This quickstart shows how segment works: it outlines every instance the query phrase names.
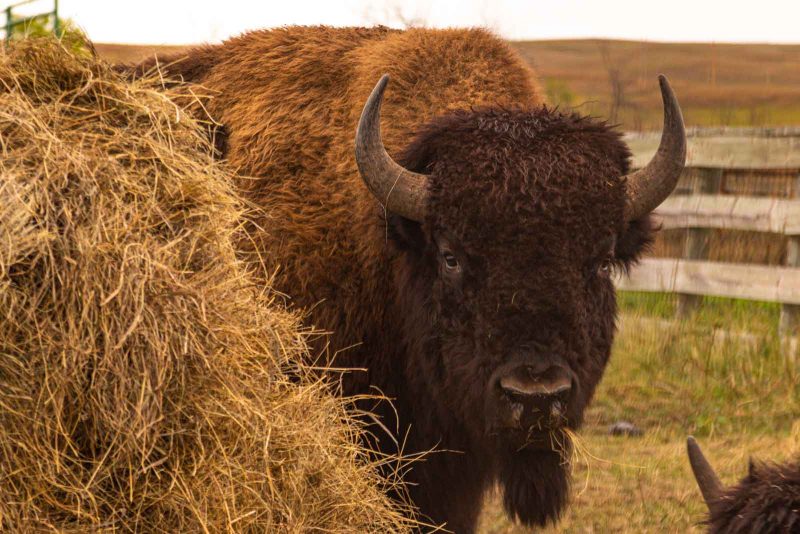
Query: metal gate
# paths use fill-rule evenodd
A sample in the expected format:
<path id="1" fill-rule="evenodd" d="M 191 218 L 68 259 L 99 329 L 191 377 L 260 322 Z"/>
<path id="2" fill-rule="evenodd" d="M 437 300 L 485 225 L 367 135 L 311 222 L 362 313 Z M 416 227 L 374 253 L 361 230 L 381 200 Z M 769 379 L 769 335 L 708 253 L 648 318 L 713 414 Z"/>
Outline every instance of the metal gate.
<path id="1" fill-rule="evenodd" d="M 15 28 L 19 26 L 24 26 L 39 20 L 52 17 L 52 23 L 53 31 L 56 36 L 61 36 L 61 30 L 60 21 L 58 15 L 58 0 L 53 0 L 53 7 L 52 11 L 36 14 L 15 19 L 13 12 L 15 8 L 38 1 L 40 0 L 24 0 L 7 6 L 4 10 L 5 16 L 5 22 L 4 26 L 6 43 L 12 38 Z"/>

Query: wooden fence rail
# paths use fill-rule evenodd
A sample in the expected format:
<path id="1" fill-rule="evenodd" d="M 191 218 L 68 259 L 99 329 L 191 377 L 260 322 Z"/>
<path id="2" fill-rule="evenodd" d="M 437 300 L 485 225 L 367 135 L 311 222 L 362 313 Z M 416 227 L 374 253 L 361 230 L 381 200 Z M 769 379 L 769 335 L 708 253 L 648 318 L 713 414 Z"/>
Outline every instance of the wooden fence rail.
<path id="1" fill-rule="evenodd" d="M 687 173 L 695 177 L 688 187 L 681 187 L 654 212 L 664 229 L 687 229 L 683 258 L 646 258 L 627 276 L 618 276 L 617 283 L 620 290 L 679 293 L 677 315 L 687 316 L 702 303 L 702 296 L 714 296 L 774 302 L 782 304 L 780 333 L 792 337 L 797 336 L 800 325 L 800 128 L 762 129 L 718 129 L 692 130 L 688 132 Z M 786 236 L 787 252 L 784 266 L 715 262 L 708 261 L 708 234 L 710 230 L 762 232 Z M 790 197 L 723 195 L 721 186 L 725 172 L 774 175 L 776 171 L 795 174 Z M 626 139 L 634 154 L 634 168 L 644 165 L 656 150 L 659 138 L 657 134 L 629 134 Z"/>
<path id="2" fill-rule="evenodd" d="M 669 198 L 657 208 L 656 213 L 664 229 L 693 228 L 707 228 L 767 232 L 788 235 L 800 235 L 800 200 L 783 199 L 779 198 L 700 194 L 696 195 L 677 195 Z"/>
<path id="3" fill-rule="evenodd" d="M 618 287 L 622 290 L 677 293 L 714 296 L 800 305 L 800 269 L 785 267 L 715 262 L 669 258 L 648 258 L 641 261 L 640 265 L 632 271 L 629 277 L 620 277 Z"/>
<path id="4" fill-rule="evenodd" d="M 689 130 L 687 141 L 687 166 L 697 168 L 748 169 L 764 170 L 800 168 L 800 128 L 770 129 L 730 129 L 700 129 Z M 633 153 L 633 167 L 640 167 L 647 163 L 658 147 L 660 134 L 646 133 L 636 134 L 626 134 L 625 139 Z"/>

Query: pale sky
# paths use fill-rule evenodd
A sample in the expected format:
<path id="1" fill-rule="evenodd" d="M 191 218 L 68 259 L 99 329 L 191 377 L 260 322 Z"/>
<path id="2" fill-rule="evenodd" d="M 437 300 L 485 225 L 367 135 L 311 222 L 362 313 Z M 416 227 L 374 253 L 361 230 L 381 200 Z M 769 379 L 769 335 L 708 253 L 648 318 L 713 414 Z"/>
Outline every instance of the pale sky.
<path id="1" fill-rule="evenodd" d="M 297 24 L 310 25 L 322 24 L 340 26 L 383 24 L 402 28 L 401 19 L 417 21 L 432 27 L 465 26 L 487 26 L 509 39 L 587 38 L 594 37 L 659 41 L 800 43 L 800 0 L 668 0 L 661 2 L 649 0 L 388 0 L 351 0 L 329 1 L 297 0 L 262 1 L 224 0 L 60 0 L 60 16 L 72 19 L 96 42 L 159 44 L 182 44 L 219 41 L 247 30 Z M 53 0 L 38 0 L 31 6 L 20 8 L 20 12 L 47 11 Z M 19 0 L 0 0 L 0 9 Z"/>

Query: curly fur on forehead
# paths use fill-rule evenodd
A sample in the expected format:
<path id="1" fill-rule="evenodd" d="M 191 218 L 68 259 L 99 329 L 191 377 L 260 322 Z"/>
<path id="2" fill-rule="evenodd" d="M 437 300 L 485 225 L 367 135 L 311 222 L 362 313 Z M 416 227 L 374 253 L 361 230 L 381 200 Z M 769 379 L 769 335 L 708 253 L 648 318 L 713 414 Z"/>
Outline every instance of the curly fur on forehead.
<path id="1" fill-rule="evenodd" d="M 436 119 L 421 129 L 401 158 L 406 167 L 431 174 L 431 202 L 433 217 L 441 221 L 462 219 L 464 228 L 473 228 L 483 220 L 502 221 L 509 218 L 509 229 L 518 230 L 520 221 L 529 219 L 533 225 L 557 221 L 562 230 L 575 230 L 579 227 L 604 227 L 621 222 L 624 203 L 624 175 L 628 172 L 630 152 L 621 139 L 621 134 L 601 122 L 543 106 L 531 110 L 490 108 L 456 111 Z M 495 230 L 502 231 L 502 223 Z"/>

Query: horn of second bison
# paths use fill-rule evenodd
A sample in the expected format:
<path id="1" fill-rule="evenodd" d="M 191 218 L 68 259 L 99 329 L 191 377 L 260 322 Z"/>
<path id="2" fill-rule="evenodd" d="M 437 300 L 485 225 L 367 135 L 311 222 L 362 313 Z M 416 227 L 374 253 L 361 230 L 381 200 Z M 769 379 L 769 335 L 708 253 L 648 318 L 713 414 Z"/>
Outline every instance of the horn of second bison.
<path id="1" fill-rule="evenodd" d="M 690 464 L 696 480 L 707 506 L 711 509 L 719 499 L 723 491 L 723 487 L 718 477 L 709 463 L 706 459 L 695 439 L 691 435 L 687 439 L 687 451 Z"/>
<path id="2" fill-rule="evenodd" d="M 686 154 L 686 134 L 681 109 L 665 75 L 659 75 L 659 82 L 662 96 L 664 112 L 664 121 L 659 148 L 649 163 L 643 168 L 627 175 L 627 201 L 625 217 L 629 222 L 644 216 L 651 212 L 669 196 L 676 186 L 685 164 Z"/>
<path id="3" fill-rule="evenodd" d="M 393 160 L 386 151 L 381 139 L 380 126 L 380 112 L 384 91 L 390 78 L 386 73 L 379 81 L 370 95 L 363 109 L 357 129 L 355 143 L 355 156 L 359 171 L 369 190 L 387 210 L 418 222 L 423 222 L 427 201 L 427 176 L 407 170 Z"/>

